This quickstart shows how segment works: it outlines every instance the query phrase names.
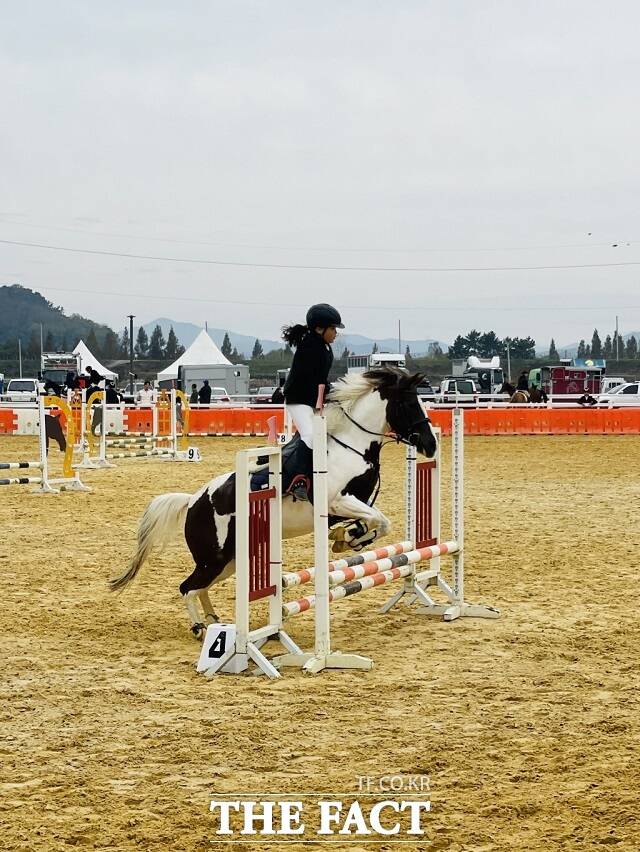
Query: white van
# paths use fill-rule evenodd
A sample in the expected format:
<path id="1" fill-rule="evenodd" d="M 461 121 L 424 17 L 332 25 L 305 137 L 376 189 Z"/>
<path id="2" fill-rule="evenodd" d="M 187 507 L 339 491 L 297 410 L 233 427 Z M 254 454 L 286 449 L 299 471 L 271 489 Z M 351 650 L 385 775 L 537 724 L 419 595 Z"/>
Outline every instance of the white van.
<path id="1" fill-rule="evenodd" d="M 39 384 L 37 379 L 29 378 L 23 378 L 19 379 L 11 379 L 8 383 L 5 395 L 5 399 L 10 402 L 22 402 L 37 401 L 39 392 Z"/>

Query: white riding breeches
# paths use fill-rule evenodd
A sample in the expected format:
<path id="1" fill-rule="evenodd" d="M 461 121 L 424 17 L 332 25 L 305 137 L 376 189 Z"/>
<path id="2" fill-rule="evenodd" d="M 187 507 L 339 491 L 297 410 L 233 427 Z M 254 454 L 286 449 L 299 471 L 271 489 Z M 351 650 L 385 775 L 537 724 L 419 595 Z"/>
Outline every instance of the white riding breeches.
<path id="1" fill-rule="evenodd" d="M 313 446 L 313 423 L 314 409 L 310 406 L 302 404 L 287 404 L 286 408 L 302 440 L 311 450 Z"/>

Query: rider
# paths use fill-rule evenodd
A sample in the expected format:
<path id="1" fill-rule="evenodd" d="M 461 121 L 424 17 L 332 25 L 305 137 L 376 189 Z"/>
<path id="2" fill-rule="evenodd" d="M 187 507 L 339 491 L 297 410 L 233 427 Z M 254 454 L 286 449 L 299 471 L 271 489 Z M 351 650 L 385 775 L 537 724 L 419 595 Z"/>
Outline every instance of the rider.
<path id="1" fill-rule="evenodd" d="M 516 390 L 520 391 L 528 391 L 529 389 L 528 372 L 525 368 L 521 373 L 518 379 Z"/>
<path id="2" fill-rule="evenodd" d="M 306 325 L 299 324 L 284 327 L 282 336 L 286 343 L 295 349 L 292 365 L 283 390 L 286 406 L 300 437 L 298 453 L 291 460 L 291 465 L 295 464 L 294 479 L 282 490 L 293 495 L 294 499 L 304 501 L 309 500 L 310 477 L 313 469 L 312 460 L 312 430 L 314 409 L 317 403 L 320 385 L 328 392 L 328 375 L 333 362 L 332 344 L 336 338 L 338 328 L 344 328 L 339 312 L 329 304 L 323 303 L 311 306 L 306 315 Z"/>

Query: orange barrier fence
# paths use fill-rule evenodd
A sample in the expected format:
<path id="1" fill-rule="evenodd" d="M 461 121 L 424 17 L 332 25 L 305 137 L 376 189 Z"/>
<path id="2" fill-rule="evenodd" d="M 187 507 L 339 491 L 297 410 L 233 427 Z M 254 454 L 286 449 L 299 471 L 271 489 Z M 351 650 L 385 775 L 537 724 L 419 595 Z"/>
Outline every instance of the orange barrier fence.
<path id="1" fill-rule="evenodd" d="M 0 409 L 0 434 L 11 434 L 17 429 L 17 418 L 13 409 Z"/>
<path id="2" fill-rule="evenodd" d="M 640 434 L 640 408 L 608 409 L 585 409 L 578 407 L 569 409 L 537 408 L 465 409 L 464 416 L 465 435 L 534 435 L 627 434 L 636 435 Z M 434 425 L 440 426 L 446 436 L 451 433 L 451 410 L 430 410 L 428 414 Z"/>
<path id="3" fill-rule="evenodd" d="M 138 433 L 142 432 L 151 434 L 153 431 L 153 408 L 142 408 L 138 409 L 126 408 L 124 411 L 124 432 Z"/>
<path id="4" fill-rule="evenodd" d="M 278 431 L 284 431 L 284 413 L 282 409 L 274 409 L 267 406 L 259 409 L 190 409 L 190 416 L 189 431 L 191 435 L 268 435 L 268 428 L 267 419 L 276 416 L 276 427 Z"/>
<path id="5" fill-rule="evenodd" d="M 619 434 L 640 435 L 640 408 L 600 409 L 577 408 L 537 408 L 465 409 L 464 425 L 466 435 L 540 435 Z M 230 408 L 190 410 L 189 435 L 205 435 L 267 436 L 268 432 L 267 420 L 275 415 L 278 431 L 284 431 L 284 411 L 266 406 L 260 409 Z M 153 432 L 153 409 L 125 409 L 125 430 L 129 432 Z M 0 434 L 13 434 L 18 428 L 18 410 L 0 408 Z M 440 409 L 427 412 L 433 423 L 441 427 L 443 434 L 449 435 L 451 430 L 451 410 Z M 160 413 L 160 433 L 166 432 L 169 410 Z"/>

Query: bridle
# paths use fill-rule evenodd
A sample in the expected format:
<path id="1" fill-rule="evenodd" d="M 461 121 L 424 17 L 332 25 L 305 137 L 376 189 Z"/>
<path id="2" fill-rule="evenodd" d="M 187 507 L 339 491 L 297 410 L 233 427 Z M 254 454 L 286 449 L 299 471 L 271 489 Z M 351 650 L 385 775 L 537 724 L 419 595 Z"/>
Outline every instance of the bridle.
<path id="1" fill-rule="evenodd" d="M 425 415 L 423 419 L 417 419 L 408 424 L 408 430 L 409 437 L 406 438 L 393 431 L 381 433 L 370 430 L 358 423 L 345 409 L 338 405 L 343 415 L 355 426 L 361 431 L 367 434 L 384 439 L 391 438 L 385 443 L 391 443 L 394 441 L 409 446 L 415 446 L 415 444 L 409 439 L 418 433 L 410 431 L 419 424 L 426 422 L 431 424 L 430 418 Z M 335 442 L 359 455 L 364 458 L 363 454 L 331 435 L 329 435 Z M 405 391 L 405 393 L 410 393 L 410 391 Z"/>
<path id="2" fill-rule="evenodd" d="M 376 472 L 377 480 L 375 488 L 373 493 L 367 502 L 368 505 L 373 505 L 378 496 L 381 486 L 380 462 L 379 457 L 375 462 L 365 456 L 365 454 L 330 433 L 327 436 L 340 446 L 354 453 L 363 459 L 370 468 Z M 394 442 L 398 443 L 402 443 L 408 446 L 414 446 L 410 440 L 392 432 L 381 433 L 373 431 L 363 426 L 352 417 L 339 405 L 341 413 L 355 426 L 364 433 L 372 436 L 382 438 L 380 450 L 386 445 Z M 423 420 L 416 420 L 409 424 L 409 435 L 417 434 L 410 431 L 416 425 L 425 421 Z M 425 415 L 426 422 L 431 423 L 430 419 Z M 385 442 L 385 438 L 392 439 Z"/>

